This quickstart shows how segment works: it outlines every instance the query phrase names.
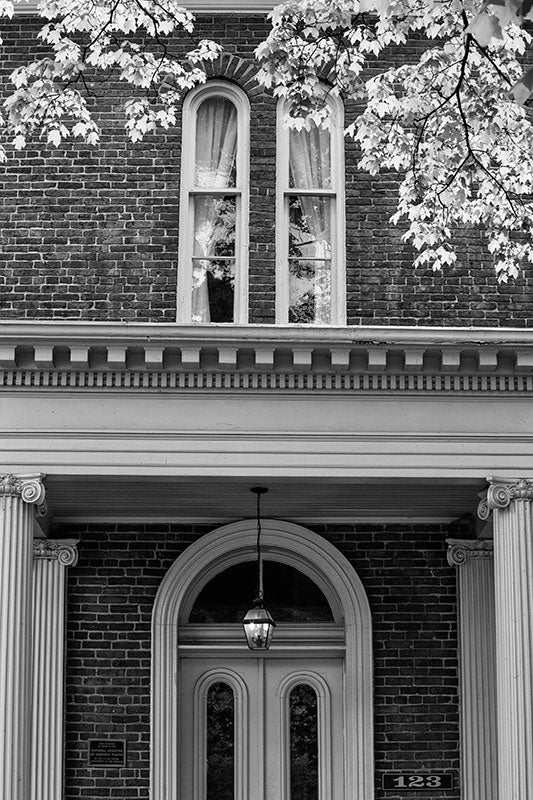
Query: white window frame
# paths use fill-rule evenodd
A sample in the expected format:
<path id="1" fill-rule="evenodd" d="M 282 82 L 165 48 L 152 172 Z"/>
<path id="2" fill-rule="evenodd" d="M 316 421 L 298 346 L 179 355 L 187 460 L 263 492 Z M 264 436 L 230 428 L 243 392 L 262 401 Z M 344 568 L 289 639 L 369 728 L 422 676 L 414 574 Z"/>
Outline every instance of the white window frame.
<path id="1" fill-rule="evenodd" d="M 289 196 L 299 194 L 314 194 L 332 197 L 331 244 L 332 248 L 331 261 L 331 326 L 346 326 L 346 304 L 345 183 L 344 148 L 344 109 L 342 101 L 337 97 L 328 95 L 327 103 L 332 121 L 330 129 L 331 141 L 331 168 L 332 186 L 331 190 L 300 190 L 289 187 L 289 128 L 286 122 L 288 114 L 287 103 L 282 99 L 277 103 L 276 216 L 276 324 L 293 324 L 288 322 L 289 302 L 289 275 L 288 252 L 289 239 L 288 212 Z M 322 323 L 309 323 L 310 326 L 324 324 Z"/>
<path id="2" fill-rule="evenodd" d="M 237 112 L 236 187 L 220 193 L 236 196 L 237 213 L 235 237 L 235 294 L 233 323 L 207 323 L 212 324 L 246 324 L 248 320 L 249 181 L 249 129 L 250 109 L 247 95 L 238 87 L 226 81 L 212 80 L 188 93 L 183 103 L 182 118 L 182 150 L 180 190 L 180 210 L 178 256 L 177 317 L 179 323 L 192 323 L 192 267 L 194 211 L 193 202 L 195 196 L 215 194 L 217 191 L 194 186 L 196 155 L 196 130 L 198 109 L 205 100 L 211 97 L 225 98 L 234 104 Z"/>

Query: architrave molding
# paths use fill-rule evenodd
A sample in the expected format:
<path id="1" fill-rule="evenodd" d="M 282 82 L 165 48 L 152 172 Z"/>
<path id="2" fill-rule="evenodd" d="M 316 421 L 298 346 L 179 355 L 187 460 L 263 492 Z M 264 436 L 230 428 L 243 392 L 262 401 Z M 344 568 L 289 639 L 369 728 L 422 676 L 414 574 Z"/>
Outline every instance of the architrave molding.
<path id="1" fill-rule="evenodd" d="M 295 524 L 265 519 L 262 528 L 263 553 L 266 557 L 287 563 L 301 570 L 317 583 L 331 603 L 335 619 L 342 613 L 346 634 L 346 659 L 345 682 L 346 716 L 345 724 L 346 746 L 346 800 L 371 800 L 374 796 L 373 757 L 372 656 L 371 617 L 368 601 L 362 583 L 348 561 L 333 545 L 307 529 Z M 151 800 L 178 800 L 178 726 L 176 716 L 180 688 L 178 653 L 180 626 L 184 609 L 192 602 L 192 598 L 212 576 L 234 564 L 254 557 L 256 544 L 255 520 L 248 520 L 223 526 L 202 537 L 189 546 L 168 571 L 158 590 L 152 617 L 152 700 L 151 729 Z"/>

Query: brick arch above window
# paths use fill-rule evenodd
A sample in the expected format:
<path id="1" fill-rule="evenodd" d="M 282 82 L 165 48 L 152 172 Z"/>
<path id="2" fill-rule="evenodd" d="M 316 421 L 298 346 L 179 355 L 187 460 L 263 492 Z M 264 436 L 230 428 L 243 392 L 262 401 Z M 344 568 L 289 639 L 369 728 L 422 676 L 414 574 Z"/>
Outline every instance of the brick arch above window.
<path id="1" fill-rule="evenodd" d="M 256 61 L 243 58 L 232 53 L 222 52 L 218 58 L 211 62 L 205 63 L 205 70 L 208 80 L 206 86 L 209 85 L 209 80 L 216 79 L 231 82 L 243 90 L 251 101 L 255 97 L 265 96 L 265 89 L 257 82 L 257 72 L 258 66 Z"/>

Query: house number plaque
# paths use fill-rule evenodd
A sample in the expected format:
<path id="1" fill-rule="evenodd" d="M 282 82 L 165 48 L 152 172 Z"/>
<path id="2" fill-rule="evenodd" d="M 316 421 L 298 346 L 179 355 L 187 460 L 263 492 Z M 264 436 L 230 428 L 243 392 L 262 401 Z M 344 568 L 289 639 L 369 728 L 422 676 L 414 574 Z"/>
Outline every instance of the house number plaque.
<path id="1" fill-rule="evenodd" d="M 125 767 L 126 763 L 126 740 L 95 740 L 89 740 L 89 766 L 93 766 L 97 767 L 104 766 Z"/>
<path id="2" fill-rule="evenodd" d="M 451 773 L 429 774 L 397 773 L 382 774 L 382 789 L 386 790 L 405 791 L 449 789 L 454 789 L 454 775 Z"/>

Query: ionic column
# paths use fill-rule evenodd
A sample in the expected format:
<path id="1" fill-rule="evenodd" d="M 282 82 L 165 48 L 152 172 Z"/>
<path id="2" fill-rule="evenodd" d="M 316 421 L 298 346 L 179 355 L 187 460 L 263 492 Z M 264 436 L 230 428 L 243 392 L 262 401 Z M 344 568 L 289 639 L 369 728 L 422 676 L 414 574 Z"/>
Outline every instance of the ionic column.
<path id="1" fill-rule="evenodd" d="M 533 507 L 533 479 L 513 480 L 489 479 L 491 483 L 488 490 L 487 499 L 480 504 L 479 515 L 485 519 L 493 512 L 496 622 L 497 703 L 499 800 L 531 800 L 533 796 Z"/>
<path id="2" fill-rule="evenodd" d="M 30 788 L 30 744 L 31 692 L 32 558 L 34 507 L 44 502 L 44 489 L 40 475 L 1 475 L 0 480 L 0 797 L 12 800 L 28 800 Z"/>
<path id="3" fill-rule="evenodd" d="M 498 800 L 497 773 L 496 704 L 496 665 L 493 544 L 490 540 L 468 540 L 448 539 L 448 562 L 458 567 L 458 599 L 459 609 L 461 724 L 462 776 L 463 800 Z"/>
<path id="4" fill-rule="evenodd" d="M 76 564 L 77 559 L 76 540 L 55 541 L 39 539 L 33 542 L 33 698 L 31 752 L 31 779 L 29 796 L 31 800 L 61 800 L 63 787 L 63 735 L 65 580 L 66 567 Z"/>

